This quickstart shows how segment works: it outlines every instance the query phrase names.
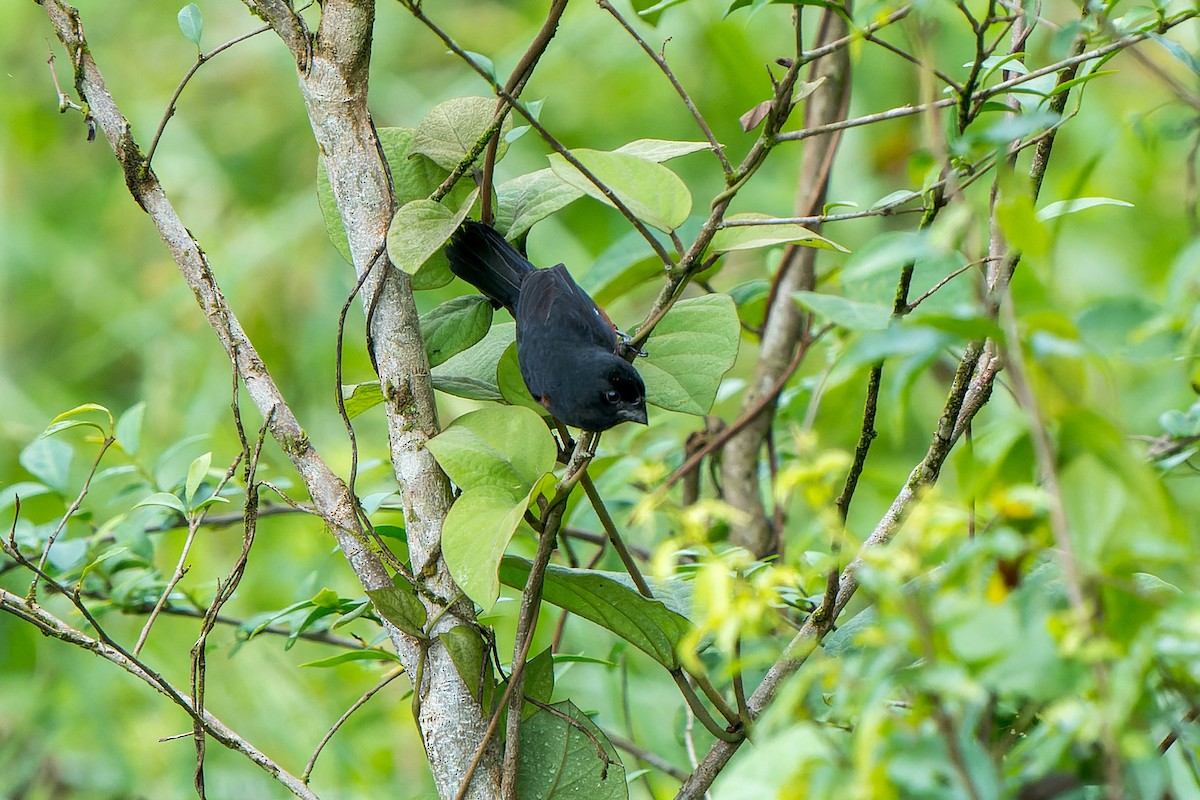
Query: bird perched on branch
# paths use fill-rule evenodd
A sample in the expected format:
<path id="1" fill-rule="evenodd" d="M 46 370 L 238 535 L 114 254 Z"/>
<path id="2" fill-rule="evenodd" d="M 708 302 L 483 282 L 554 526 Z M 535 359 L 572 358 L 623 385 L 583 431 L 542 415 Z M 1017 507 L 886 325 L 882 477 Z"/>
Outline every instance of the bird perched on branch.
<path id="1" fill-rule="evenodd" d="M 627 348 L 622 335 L 587 293 L 575 282 L 563 264 L 544 269 L 536 268 L 497 231 L 485 224 L 468 220 L 453 235 L 445 251 L 454 274 L 478 288 L 497 308 L 504 306 L 515 319 L 517 352 L 521 374 L 532 396 L 560 422 L 592 432 L 604 431 L 626 420 L 647 424 L 644 381 L 630 363 L 620 355 Z"/>

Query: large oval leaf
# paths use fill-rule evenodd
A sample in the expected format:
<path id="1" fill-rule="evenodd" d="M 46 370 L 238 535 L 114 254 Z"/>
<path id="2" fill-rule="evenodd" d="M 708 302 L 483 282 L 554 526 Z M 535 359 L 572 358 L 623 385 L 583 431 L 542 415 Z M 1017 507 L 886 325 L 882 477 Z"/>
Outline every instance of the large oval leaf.
<path id="1" fill-rule="evenodd" d="M 441 204 L 424 198 L 411 201 L 400 207 L 390 223 L 386 239 L 388 256 L 395 266 L 412 276 L 414 289 L 440 288 L 454 279 L 442 247 L 466 217 L 477 195 L 473 191 L 455 212 Z"/>
<path id="2" fill-rule="evenodd" d="M 434 107 L 421 121 L 413 135 L 412 152 L 425 156 L 444 169 L 453 170 L 479 142 L 494 120 L 497 103 L 494 98 L 478 97 L 458 97 L 443 102 Z M 497 160 L 503 156 L 509 147 L 504 138 L 512 126 L 510 114 L 505 120 L 500 130 L 501 137 L 497 152 Z M 483 156 L 481 152 L 476 161 Z"/>
<path id="3" fill-rule="evenodd" d="M 680 581 L 652 583 L 656 599 L 649 599 L 639 593 L 625 574 L 548 565 L 543 585 L 543 599 L 605 628 L 644 652 L 669 669 L 679 666 L 677 651 L 679 643 L 694 628 L 684 614 L 690 602 L 687 585 Z M 523 559 L 511 556 L 503 559 L 500 568 L 500 579 L 508 586 L 522 590 L 529 575 L 530 563 Z"/>
<path id="4" fill-rule="evenodd" d="M 464 490 L 485 486 L 495 487 L 515 500 L 525 495 L 542 476 L 554 468 L 558 449 L 553 437 L 540 417 L 530 409 L 514 406 L 493 406 L 468 413 L 458 418 L 443 432 L 429 441 L 427 446 L 450 479 Z"/>
<path id="5" fill-rule="evenodd" d="M 628 796 L 625 769 L 615 749 L 601 729 L 585 714 L 568 700 L 553 705 L 558 713 L 540 709 L 521 725 L 516 785 L 518 797 L 548 800 L 566 800 L 570 798 L 586 798 L 590 800 L 625 800 Z M 601 758 L 597 750 L 598 742 L 606 757 Z"/>
<path id="6" fill-rule="evenodd" d="M 389 169 L 398 205 L 429 196 L 448 176 L 449 172 L 425 158 L 410 158 L 413 130 L 404 128 L 381 128 L 376 131 Z M 328 178 L 323 159 L 318 159 L 317 172 L 317 191 L 319 204 L 331 242 L 347 262 L 352 261 L 345 229 Z M 458 207 L 472 190 L 470 182 L 460 181 L 446 200 L 448 207 Z"/>
<path id="7" fill-rule="evenodd" d="M 560 179 L 551 169 L 547 168 L 513 178 L 497 186 L 497 207 L 496 226 L 509 240 L 515 240 L 538 222 L 548 217 L 583 196 L 584 192 Z"/>
<path id="8" fill-rule="evenodd" d="M 638 219 L 660 230 L 671 231 L 686 221 L 691 210 L 691 195 L 682 180 L 669 169 L 651 161 L 624 153 L 580 149 L 571 151 L 573 156 L 620 199 Z M 560 179 L 588 195 L 610 205 L 614 205 L 595 185 L 560 154 L 551 154 L 549 158 L 552 170 Z"/>
<path id="9" fill-rule="evenodd" d="M 740 328 L 734 302 L 728 294 L 712 294 L 677 302 L 655 328 L 645 345 L 647 356 L 634 362 L 646 384 L 648 402 L 665 409 L 699 415 L 703 415 L 711 409 L 722 377 L 735 363 L 740 339 Z"/>

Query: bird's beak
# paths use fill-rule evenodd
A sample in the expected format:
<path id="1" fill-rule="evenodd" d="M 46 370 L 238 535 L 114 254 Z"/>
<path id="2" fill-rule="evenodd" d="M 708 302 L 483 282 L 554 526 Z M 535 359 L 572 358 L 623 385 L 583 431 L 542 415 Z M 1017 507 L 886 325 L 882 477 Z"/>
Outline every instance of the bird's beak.
<path id="1" fill-rule="evenodd" d="M 646 425 L 648 424 L 647 412 L 646 408 L 643 406 L 624 411 L 623 415 L 627 421 L 631 421 Z"/>

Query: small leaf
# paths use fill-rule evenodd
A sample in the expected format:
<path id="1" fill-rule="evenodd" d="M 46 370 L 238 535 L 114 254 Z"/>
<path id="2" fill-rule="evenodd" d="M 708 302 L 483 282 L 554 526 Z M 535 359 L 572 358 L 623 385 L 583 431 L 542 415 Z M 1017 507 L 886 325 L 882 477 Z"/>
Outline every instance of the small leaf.
<path id="1" fill-rule="evenodd" d="M 177 19 L 180 29 L 186 39 L 199 49 L 203 26 L 202 14 L 198 6 L 194 3 L 190 3 L 178 12 Z"/>
<path id="2" fill-rule="evenodd" d="M 400 662 L 398 656 L 383 650 L 368 648 L 369 649 L 354 650 L 337 655 L 300 664 L 301 667 L 324 668 L 332 667 L 347 663 L 366 660 Z"/>
<path id="3" fill-rule="evenodd" d="M 206 476 L 210 467 L 212 455 L 211 451 L 193 460 L 189 466 L 186 479 L 184 500 L 187 506 L 191 506 L 195 493 Z"/>
<path id="4" fill-rule="evenodd" d="M 790 244 L 834 250 L 846 253 L 850 252 L 846 248 L 798 224 L 786 224 L 754 225 L 724 227 L 713 236 L 709 249 L 714 253 L 736 251 L 771 247 L 783 244 Z M 732 215 L 726 218 L 726 222 L 771 218 L 767 215 L 758 213 Z"/>
<path id="5" fill-rule="evenodd" d="M 525 680 L 523 692 L 524 696 L 545 704 L 549 704 L 554 690 L 554 658 L 551 650 L 547 648 L 527 661 L 525 669 Z M 526 719 L 538 710 L 538 706 L 528 702 L 523 705 L 522 719 Z"/>
<path id="6" fill-rule="evenodd" d="M 85 426 L 94 428 L 106 437 L 111 437 L 116 424 L 110 410 L 100 404 L 86 403 L 71 409 L 56 416 L 41 435 L 43 437 L 51 436 L 63 430 L 79 426 Z M 107 422 L 103 424 L 89 419 L 76 419 L 81 416 L 93 412 L 101 412 Z"/>
<path id="7" fill-rule="evenodd" d="M 176 495 L 165 492 L 156 492 L 147 497 L 135 505 L 134 508 L 150 506 L 160 506 L 170 508 L 185 516 L 187 515 L 187 509 L 184 504 Z"/>
<path id="8" fill-rule="evenodd" d="M 1125 207 L 1133 207 L 1133 203 L 1104 197 L 1085 197 L 1051 203 L 1036 212 L 1036 216 L 1039 221 L 1043 221 L 1097 206 L 1109 205 Z"/>
<path id="9" fill-rule="evenodd" d="M 471 51 L 464 51 L 468 59 L 480 68 L 491 78 L 494 83 L 496 80 L 496 75 L 494 63 L 490 58 L 479 53 Z M 458 55 L 451 51 L 445 51 L 450 55 Z"/>
<path id="10" fill-rule="evenodd" d="M 115 427 L 115 439 L 127 455 L 135 455 L 140 445 L 140 435 L 146 406 L 145 402 L 139 402 L 127 410 L 117 421 Z"/>
<path id="11" fill-rule="evenodd" d="M 0 510 L 3 510 L 15 504 L 17 498 L 24 500 L 49 493 L 51 488 L 41 483 L 22 481 L 5 486 L 0 491 Z"/>
<path id="12" fill-rule="evenodd" d="M 341 387 L 343 403 L 348 417 L 352 419 L 359 415 L 368 409 L 383 402 L 383 397 L 379 382 L 375 381 L 351 385 L 345 385 Z"/>
<path id="13" fill-rule="evenodd" d="M 1151 38 L 1165 49 L 1177 60 L 1189 69 L 1195 74 L 1200 75 L 1200 62 L 1185 48 L 1177 42 L 1157 33 L 1150 33 L 1148 38 Z"/>
<path id="14" fill-rule="evenodd" d="M 803 307 L 843 328 L 850 330 L 882 330 L 888 327 L 892 313 L 892 309 L 881 304 L 859 302 L 835 295 L 804 291 L 793 293 L 793 298 Z"/>
<path id="15" fill-rule="evenodd" d="M 624 153 L 580 149 L 572 151 L 572 155 L 629 208 L 633 215 L 647 224 L 664 231 L 673 231 L 688 218 L 692 205 L 691 195 L 682 180 L 667 168 L 642 158 Z M 611 206 L 612 202 L 596 186 L 561 155 L 556 153 L 549 156 L 551 168 L 559 178 L 582 192 Z"/>
<path id="16" fill-rule="evenodd" d="M 412 139 L 412 153 L 425 156 L 444 169 L 453 170 L 477 145 L 495 118 L 497 102 L 494 98 L 478 97 L 458 97 L 443 102 L 434 107 L 417 126 Z M 500 129 L 501 140 L 497 152 L 497 160 L 503 157 L 509 147 L 503 138 L 512 127 L 511 115 L 506 117 Z M 482 158 L 482 149 L 475 162 Z"/>
<path id="17" fill-rule="evenodd" d="M 766 118 L 772 106 L 772 100 L 764 100 L 753 107 L 744 113 L 739 118 L 739 123 L 744 132 L 750 132 L 759 126 Z"/>
<path id="18" fill-rule="evenodd" d="M 648 402 L 665 409 L 700 415 L 711 410 L 722 376 L 733 366 L 741 337 L 735 304 L 729 295 L 711 294 L 677 302 L 655 328 L 645 346 L 647 357 L 637 359 L 635 365 L 645 380 Z"/>
<path id="19" fill-rule="evenodd" d="M 1041 133 L 1059 122 L 1061 116 L 1048 111 L 1034 111 L 1030 113 L 1014 114 L 1007 116 L 984 130 L 981 138 L 986 142 L 998 145 L 1006 145 L 1037 133 Z"/>
<path id="20" fill-rule="evenodd" d="M 417 597 L 414 589 L 401 575 L 397 574 L 393 578 L 393 586 L 369 590 L 366 593 L 381 616 L 398 629 L 419 639 L 424 637 L 424 627 L 427 620 L 427 614 L 424 606 Z"/>
<path id="21" fill-rule="evenodd" d="M 73 449 L 61 440 L 39 438 L 23 449 L 19 456 L 19 462 L 22 467 L 44 484 L 61 493 L 66 491 L 69 477 L 70 464 L 73 457 Z"/>
<path id="22" fill-rule="evenodd" d="M 454 355 L 476 344 L 487 334 L 491 324 L 493 311 L 490 301 L 480 295 L 467 295 L 454 298 L 433 309 L 420 317 L 420 328 L 431 367 L 441 364 Z"/>
<path id="23" fill-rule="evenodd" d="M 651 139 L 639 139 L 618 147 L 614 152 L 635 156 L 650 161 L 658 163 L 693 153 L 708 150 L 712 147 L 708 142 L 670 140 Z"/>
<path id="24" fill-rule="evenodd" d="M 897 190 L 886 195 L 873 203 L 870 207 L 871 210 L 876 210 L 887 207 L 894 207 L 913 199 L 920 197 L 920 193 L 912 190 Z"/>
<path id="25" fill-rule="evenodd" d="M 510 144 L 524 135 L 531 129 L 531 125 L 527 124 L 513 127 L 504 137 L 504 142 Z M 540 113 L 544 103 L 544 99 L 539 99 L 525 104 L 525 110 L 536 120 L 540 119 Z"/>
<path id="26" fill-rule="evenodd" d="M 625 770 L 618 754 L 601 729 L 572 703 L 565 701 L 552 706 L 560 713 L 539 709 L 522 724 L 520 730 L 520 756 L 517 767 L 516 787 L 518 796 L 529 798 L 559 798 L 576 797 L 591 800 L 625 800 L 628 796 Z"/>
<path id="27" fill-rule="evenodd" d="M 458 625 L 440 634 L 438 638 L 446 649 L 457 672 L 474 699 L 487 711 L 489 711 L 494 687 L 494 678 L 491 660 L 485 651 L 483 639 L 478 632 L 464 625 Z"/>

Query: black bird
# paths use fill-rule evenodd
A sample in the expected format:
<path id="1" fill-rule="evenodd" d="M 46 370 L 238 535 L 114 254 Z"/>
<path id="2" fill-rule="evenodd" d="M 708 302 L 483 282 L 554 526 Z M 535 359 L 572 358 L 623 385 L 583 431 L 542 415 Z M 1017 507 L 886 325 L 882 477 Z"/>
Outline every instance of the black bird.
<path id="1" fill-rule="evenodd" d="M 454 234 L 445 250 L 453 273 L 478 288 L 498 308 L 504 306 L 515 319 L 517 352 L 521 374 L 532 396 L 562 423 L 593 432 L 604 431 L 626 420 L 647 424 L 644 383 L 635 368 L 619 354 L 625 346 L 622 336 L 587 293 L 575 282 L 563 264 L 541 270 L 533 265 L 492 227 L 468 219 Z"/>

